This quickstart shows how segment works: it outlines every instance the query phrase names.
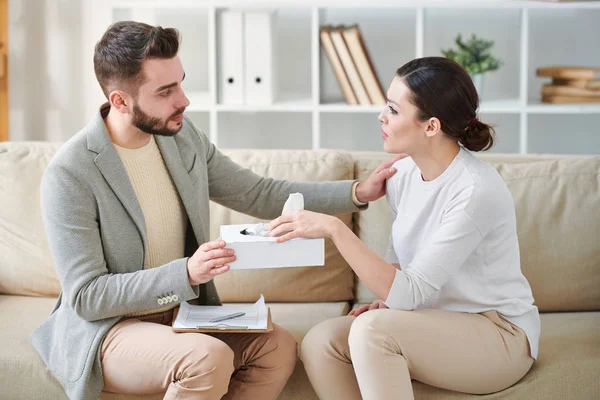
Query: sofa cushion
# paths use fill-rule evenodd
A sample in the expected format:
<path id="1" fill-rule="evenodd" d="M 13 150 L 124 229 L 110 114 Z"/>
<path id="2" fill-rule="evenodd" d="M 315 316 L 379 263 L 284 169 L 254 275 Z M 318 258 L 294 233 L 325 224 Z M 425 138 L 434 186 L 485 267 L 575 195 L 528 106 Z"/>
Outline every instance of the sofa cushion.
<path id="1" fill-rule="evenodd" d="M 598 241 L 600 232 L 600 157 L 527 156 L 478 155 L 497 169 L 509 187 L 515 203 L 522 269 L 532 288 L 536 304 L 541 311 L 586 310 L 600 310 L 600 256 Z M 387 246 L 391 222 L 391 216 L 385 200 L 378 200 L 365 212 L 359 213 L 355 220 L 356 232 L 367 245 L 382 256 Z M 353 153 L 355 160 L 355 172 L 357 179 L 363 180 L 382 161 L 390 157 L 384 153 Z M 357 300 L 363 304 L 374 300 L 374 295 L 360 283 L 357 287 Z"/>
<path id="2" fill-rule="evenodd" d="M 319 302 L 353 300 L 354 274 L 331 241 L 326 239 L 325 266 L 319 267 L 285 268 L 258 270 L 238 270 L 216 277 L 215 282 L 223 302 L 254 302 L 262 292 L 268 302 Z M 348 153 L 329 150 L 318 151 L 304 150 L 291 151 L 245 150 L 229 150 L 223 152 L 240 165 L 251 169 L 262 176 L 299 181 L 353 180 L 354 170 L 353 160 Z M 253 223 L 261 221 L 211 202 L 211 238 L 218 238 L 220 225 L 232 224 Z M 337 216 L 352 229 L 352 213 Z"/>
<path id="3" fill-rule="evenodd" d="M 58 382 L 46 368 L 42 361 L 29 342 L 30 333 L 41 324 L 50 314 L 56 302 L 56 298 L 52 298 L 6 295 L 0 295 L 0 314 L 4 317 L 0 318 L 0 376 L 3 382 L 11 382 L 0 386 L 0 399 L 66 399 L 64 392 Z M 324 320 L 344 315 L 349 309 L 348 302 L 332 303 L 269 304 L 274 322 L 289 330 L 299 343 L 311 327 Z M 317 399 L 303 369 L 301 362 L 299 362 L 280 399 L 292 400 Z M 127 396 L 102 392 L 101 399 L 122 400 L 147 399 L 162 399 L 162 393 L 155 396 Z"/>
<path id="4" fill-rule="evenodd" d="M 29 339 L 32 331 L 40 325 L 50 314 L 56 303 L 56 298 L 50 298 L 6 295 L 0 295 L 0 313 L 2 317 L 0 321 L 0 376 L 5 384 L 0 385 L 0 399 L 66 399 L 66 395 L 58 382 L 45 366 L 42 360 L 31 345 Z"/>
<path id="5" fill-rule="evenodd" d="M 600 312 L 571 312 L 569 313 L 541 313 L 542 332 L 540 340 L 540 351 L 538 359 L 525 377 L 515 385 L 503 391 L 488 395 L 472 395 L 444 390 L 414 381 L 415 400 L 432 400 L 453 399 L 457 400 L 478 399 L 595 399 L 600 391 L 600 382 L 597 378 L 597 372 L 600 368 Z M 355 309 L 364 304 L 357 303 L 351 309 Z"/>
<path id="6" fill-rule="evenodd" d="M 569 311 L 600 310 L 600 245 L 600 157 L 577 157 L 522 164 L 493 164 L 507 183 L 515 202 L 522 268 L 532 287 L 536 303 L 541 311 Z"/>
<path id="7" fill-rule="evenodd" d="M 272 303 L 268 304 L 272 312 L 272 317 L 275 322 L 287 330 L 290 331 L 298 343 L 299 348 L 304 337 L 311 328 L 317 324 L 326 320 L 347 314 L 350 308 L 348 303 L 344 302 L 339 302 L 335 303 Z M 302 362 L 299 358 L 294 372 L 288 381 L 278 400 L 318 400 L 304 369 Z"/>
<path id="8" fill-rule="evenodd" d="M 272 314 L 273 321 L 289 331 L 300 345 L 307 332 L 314 326 L 323 321 L 345 315 L 350 311 L 350 305 L 346 302 L 331 302 L 327 303 L 268 303 Z"/>
<path id="9" fill-rule="evenodd" d="M 42 225 L 39 195 L 39 184 L 43 172 L 59 145 L 44 143 L 33 143 L 8 142 L 0 144 L 0 293 L 26 295 L 57 296 L 60 290 L 60 285 L 54 270 L 44 230 Z"/>

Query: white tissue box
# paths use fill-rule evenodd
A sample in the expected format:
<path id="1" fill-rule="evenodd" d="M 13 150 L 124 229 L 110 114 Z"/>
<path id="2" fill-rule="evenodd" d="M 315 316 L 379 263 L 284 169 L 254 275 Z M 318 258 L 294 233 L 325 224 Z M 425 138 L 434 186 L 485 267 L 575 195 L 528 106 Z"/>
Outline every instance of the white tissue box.
<path id="1" fill-rule="evenodd" d="M 232 270 L 312 266 L 323 266 L 325 257 L 324 239 L 308 239 L 298 238 L 282 243 L 277 243 L 276 238 L 247 235 L 242 234 L 241 231 L 255 224 L 242 224 L 240 225 L 221 225 L 220 230 L 220 239 L 227 243 L 226 247 L 235 250 L 236 261 L 229 264 Z"/>

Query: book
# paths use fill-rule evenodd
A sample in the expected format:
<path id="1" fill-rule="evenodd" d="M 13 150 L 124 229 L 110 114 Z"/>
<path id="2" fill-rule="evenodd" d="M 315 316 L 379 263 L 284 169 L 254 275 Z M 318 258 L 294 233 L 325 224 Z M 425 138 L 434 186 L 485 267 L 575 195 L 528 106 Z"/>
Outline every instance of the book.
<path id="1" fill-rule="evenodd" d="M 182 302 L 179 307 L 174 313 L 172 327 L 173 332 L 216 332 L 225 331 L 229 333 L 248 333 L 271 332 L 273 328 L 269 310 L 266 306 L 262 293 L 257 302 L 253 304 L 234 304 L 219 306 L 210 306 L 192 305 L 187 302 Z M 225 316 L 242 313 L 241 316 L 221 321 L 213 321 Z"/>
<path id="2" fill-rule="evenodd" d="M 322 27 L 320 30 L 320 36 L 321 44 L 330 62 L 335 75 L 346 102 L 353 105 L 358 104 L 358 100 L 350 82 L 347 76 L 338 54 L 331 39 L 329 27 Z"/>
<path id="3" fill-rule="evenodd" d="M 586 67 L 558 66 L 541 67 L 537 69 L 537 76 L 568 79 L 591 80 L 596 80 L 600 79 L 600 68 Z"/>
<path id="4" fill-rule="evenodd" d="M 597 97 L 600 101 L 600 90 L 591 90 L 570 86 L 565 86 L 549 84 L 543 84 L 541 92 L 543 96 L 553 96 L 558 95 L 571 96 L 592 97 Z"/>
<path id="5" fill-rule="evenodd" d="M 600 79 L 596 80 L 569 79 L 553 78 L 551 83 L 554 85 L 566 86 L 575 87 L 583 89 L 594 90 L 600 90 Z"/>
<path id="6" fill-rule="evenodd" d="M 593 103 L 600 102 L 600 97 L 595 97 L 573 96 L 555 95 L 549 96 L 551 95 L 542 96 L 542 102 L 549 103 L 557 104 L 578 103 Z"/>
<path id="7" fill-rule="evenodd" d="M 346 43 L 369 97 L 372 104 L 386 104 L 386 97 L 380 82 L 375 71 L 373 64 L 363 39 L 358 25 L 354 25 L 344 29 L 342 32 Z"/>
<path id="8" fill-rule="evenodd" d="M 336 27 L 329 30 L 332 41 L 335 46 L 337 53 L 339 57 L 360 105 L 370 105 L 371 101 L 369 97 L 349 50 L 345 41 L 343 34 L 344 27 Z"/>

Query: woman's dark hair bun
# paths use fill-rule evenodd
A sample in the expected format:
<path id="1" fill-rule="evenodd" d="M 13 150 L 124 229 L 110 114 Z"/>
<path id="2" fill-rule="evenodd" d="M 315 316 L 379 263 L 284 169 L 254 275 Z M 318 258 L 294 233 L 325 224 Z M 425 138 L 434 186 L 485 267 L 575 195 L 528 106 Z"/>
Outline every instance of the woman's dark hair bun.
<path id="1" fill-rule="evenodd" d="M 475 117 L 467 126 L 465 129 L 463 137 L 458 140 L 459 143 L 469 150 L 475 152 L 488 150 L 494 144 L 494 135 L 495 133 L 494 128 Z"/>

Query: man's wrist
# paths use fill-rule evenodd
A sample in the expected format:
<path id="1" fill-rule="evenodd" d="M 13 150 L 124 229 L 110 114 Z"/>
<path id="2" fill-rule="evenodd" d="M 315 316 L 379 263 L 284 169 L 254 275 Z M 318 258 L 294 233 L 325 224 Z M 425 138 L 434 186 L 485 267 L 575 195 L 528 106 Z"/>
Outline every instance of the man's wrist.
<path id="1" fill-rule="evenodd" d="M 360 200 L 357 194 L 358 187 L 360 183 L 361 182 L 355 181 L 352 186 L 351 194 L 354 204 L 358 207 L 368 204 L 368 202 L 364 202 Z"/>
<path id="2" fill-rule="evenodd" d="M 186 271 L 188 279 L 190 286 L 194 286 L 196 285 L 193 280 L 190 274 L 190 269 L 189 267 L 190 259 L 189 257 L 186 261 Z"/>

